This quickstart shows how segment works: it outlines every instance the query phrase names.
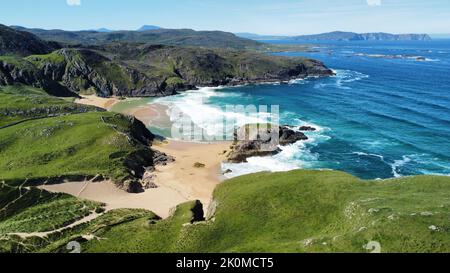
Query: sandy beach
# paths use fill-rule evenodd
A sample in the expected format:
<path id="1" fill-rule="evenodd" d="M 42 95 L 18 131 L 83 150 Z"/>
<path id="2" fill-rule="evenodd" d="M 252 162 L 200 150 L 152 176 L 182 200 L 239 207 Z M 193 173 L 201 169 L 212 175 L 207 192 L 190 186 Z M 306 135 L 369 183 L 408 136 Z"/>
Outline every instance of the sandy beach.
<path id="1" fill-rule="evenodd" d="M 102 98 L 95 95 L 86 95 L 81 98 L 82 99 L 78 99 L 74 102 L 80 104 L 81 104 L 94 106 L 108 110 L 110 110 L 116 103 L 120 102 L 120 99 L 116 98 Z"/>
<path id="2" fill-rule="evenodd" d="M 155 183 L 159 186 L 172 189 L 178 192 L 188 200 L 200 200 L 204 205 L 206 209 L 211 201 L 214 189 L 222 181 L 221 164 L 225 159 L 231 145 L 231 142 L 220 142 L 208 144 L 203 144 L 173 141 L 171 141 L 167 144 L 156 145 L 154 148 L 160 151 L 175 157 L 175 162 L 166 166 L 158 167 L 156 172 L 157 176 Z M 194 166 L 199 163 L 205 167 Z"/>
<path id="3" fill-rule="evenodd" d="M 153 174 L 157 175 L 154 182 L 159 187 L 155 189 L 147 189 L 145 192 L 137 194 L 131 194 L 117 188 L 111 181 L 95 182 L 88 181 L 78 182 L 70 182 L 62 184 L 40 186 L 40 188 L 52 192 L 63 192 L 84 199 L 101 202 L 106 204 L 106 210 L 126 208 L 145 209 L 150 210 L 163 218 L 169 217 L 171 209 L 182 203 L 193 200 L 200 200 L 206 209 L 208 206 L 215 188 L 220 182 L 221 173 L 220 166 L 221 162 L 225 159 L 224 151 L 229 150 L 230 143 L 197 144 L 184 142 L 170 141 L 169 143 L 157 144 L 154 148 L 171 155 L 177 160 L 166 166 L 159 166 Z M 206 166 L 200 168 L 193 166 L 198 162 Z"/>
<path id="4" fill-rule="evenodd" d="M 152 211 L 163 218 L 169 217 L 172 209 L 182 203 L 194 200 L 200 200 L 206 210 L 211 200 L 215 188 L 222 180 L 221 163 L 225 160 L 231 144 L 231 142 L 195 143 L 170 140 L 153 144 L 153 148 L 174 157 L 176 161 L 165 166 L 158 166 L 152 174 L 156 176 L 154 182 L 158 187 L 154 189 L 147 189 L 144 193 L 134 194 L 128 193 L 118 188 L 110 181 L 97 182 L 85 181 L 41 186 L 41 188 L 51 192 L 63 192 L 84 199 L 106 203 L 106 210 L 126 208 L 145 209 Z M 140 106 L 129 109 L 124 113 L 136 116 L 147 125 L 155 123 L 160 124 L 170 124 L 170 120 L 167 116 L 165 106 L 157 104 L 145 106 Z M 106 109 L 110 108 L 120 100 L 114 98 L 106 99 L 93 96 L 88 96 L 76 101 L 77 103 L 97 106 Z"/>

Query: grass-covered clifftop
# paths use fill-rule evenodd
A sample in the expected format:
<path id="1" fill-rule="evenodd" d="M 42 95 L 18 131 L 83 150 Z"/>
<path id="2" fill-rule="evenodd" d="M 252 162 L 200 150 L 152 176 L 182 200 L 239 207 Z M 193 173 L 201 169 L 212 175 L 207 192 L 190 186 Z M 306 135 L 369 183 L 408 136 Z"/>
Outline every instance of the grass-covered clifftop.
<path id="1" fill-rule="evenodd" d="M 102 239 L 80 240 L 84 252 L 279 252 L 370 252 L 365 246 L 370 242 L 378 242 L 381 246 L 381 252 L 450 252 L 450 238 L 450 200 L 447 195 L 450 190 L 450 177 L 422 176 L 379 181 L 365 181 L 341 172 L 331 171 L 293 171 L 285 173 L 260 173 L 236 178 L 225 182 L 216 189 L 212 208 L 207 221 L 202 221 L 198 216 L 199 207 L 197 203 L 191 202 L 179 206 L 171 218 L 164 220 L 157 220 L 151 212 L 127 210 L 109 212 L 90 223 L 51 237 L 42 247 L 48 252 L 64 250 L 67 242 L 84 234 L 92 234 Z M 99 223 L 111 218 L 115 219 L 119 218 L 127 220 L 101 227 Z M 31 238 L 21 243 L 30 243 Z"/>
<path id="2" fill-rule="evenodd" d="M 78 105 L 67 99 L 50 96 L 42 90 L 25 86 L 12 86 L 0 89 L 0 181 L 5 181 L 9 184 L 19 185 L 26 181 L 30 184 L 36 184 L 53 181 L 60 181 L 65 178 L 80 179 L 99 175 L 110 178 L 118 183 L 123 183 L 137 179 L 143 174 L 145 166 L 153 166 L 153 152 L 149 147 L 154 136 L 147 130 L 143 124 L 134 118 L 112 113 L 105 112 L 97 108 Z"/>
<path id="3" fill-rule="evenodd" d="M 0 87 L 0 128 L 13 125 L 27 120 L 51 116 L 76 113 L 83 113 L 91 111 L 103 111 L 100 109 L 73 103 L 74 98 L 59 98 L 48 95 L 44 90 L 27 86 L 18 85 L 16 86 L 10 86 Z"/>
<path id="4" fill-rule="evenodd" d="M 182 226 L 180 222 L 188 222 L 188 217 L 183 218 L 182 214 L 175 214 L 173 218 L 149 227 L 144 227 L 145 219 L 137 220 L 121 227 L 114 228 L 101 235 L 109 240 L 91 242 L 85 245 L 86 251 L 101 252 L 114 252 L 124 248 L 123 244 L 115 249 L 116 240 L 126 241 L 129 248 L 141 252 L 179 251 L 184 252 L 366 252 L 364 245 L 372 241 L 380 242 L 382 252 L 450 252 L 450 198 L 450 177 L 423 176 L 381 181 L 364 181 L 344 173 L 332 171 L 294 171 L 286 173 L 263 173 L 245 176 L 227 181 L 218 187 L 214 195 L 217 206 L 212 220 L 201 224 Z M 168 229 L 172 230 L 178 227 L 178 231 L 170 243 L 161 246 L 151 243 Z M 132 234 L 125 231 L 133 230 Z"/>

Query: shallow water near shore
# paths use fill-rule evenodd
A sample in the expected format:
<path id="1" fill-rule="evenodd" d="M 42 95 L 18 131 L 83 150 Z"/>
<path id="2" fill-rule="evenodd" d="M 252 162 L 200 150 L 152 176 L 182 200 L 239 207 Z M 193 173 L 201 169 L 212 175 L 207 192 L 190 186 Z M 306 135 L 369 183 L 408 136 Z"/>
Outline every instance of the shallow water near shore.
<path id="1" fill-rule="evenodd" d="M 303 56 L 318 59 L 336 71 L 336 76 L 328 78 L 315 78 L 293 81 L 288 84 L 277 83 L 217 88 L 203 88 L 164 98 L 138 100 L 132 104 L 155 104 L 165 105 L 170 109 L 177 107 L 198 125 L 214 135 L 215 126 L 227 119 L 241 119 L 242 123 L 255 122 L 255 117 L 242 116 L 225 113 L 225 105 L 280 105 L 280 123 L 294 126 L 313 125 L 319 130 L 307 133 L 310 140 L 282 148 L 281 154 L 270 157 L 249 159 L 247 164 L 224 164 L 222 168 L 232 170 L 229 177 L 260 171 L 285 171 L 299 168 L 312 169 L 331 169 L 345 171 L 365 179 L 388 178 L 421 174 L 450 175 L 450 76 L 450 41 L 433 41 L 429 42 L 358 42 L 324 43 L 316 46 L 317 52 L 309 53 L 280 53 L 276 55 Z M 152 124 L 151 129 L 170 138 L 170 128 Z M 113 108 L 124 107 L 123 102 Z"/>

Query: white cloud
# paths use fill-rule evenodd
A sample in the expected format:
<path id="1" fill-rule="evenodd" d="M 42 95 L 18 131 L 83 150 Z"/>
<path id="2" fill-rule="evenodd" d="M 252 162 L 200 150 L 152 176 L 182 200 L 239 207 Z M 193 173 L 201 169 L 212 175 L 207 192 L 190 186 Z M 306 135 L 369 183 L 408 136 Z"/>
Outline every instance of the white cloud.
<path id="1" fill-rule="evenodd" d="M 381 6 L 382 2 L 381 0 L 367 0 L 367 4 L 370 6 Z"/>
<path id="2" fill-rule="evenodd" d="M 81 4 L 81 0 L 66 0 L 67 4 L 70 6 L 80 6 Z"/>

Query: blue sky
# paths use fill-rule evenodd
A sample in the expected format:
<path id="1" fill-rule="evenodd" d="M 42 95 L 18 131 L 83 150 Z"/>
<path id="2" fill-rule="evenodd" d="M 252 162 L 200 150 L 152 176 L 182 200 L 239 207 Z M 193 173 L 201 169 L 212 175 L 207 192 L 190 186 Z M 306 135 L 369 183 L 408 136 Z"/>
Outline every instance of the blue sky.
<path id="1" fill-rule="evenodd" d="M 380 31 L 398 33 L 450 33 L 450 0 L 444 0 L 253 0 L 88 0 L 5 0 L 1 2 L 0 23 L 8 25 L 18 25 L 51 29 L 56 28 L 70 30 L 90 29 L 103 27 L 113 29 L 135 29 L 145 24 L 158 25 L 167 28 L 190 28 L 198 30 L 221 30 L 235 32 L 250 32 L 262 34 L 276 34 L 280 35 L 309 34 L 339 30 L 361 32 L 371 32 Z"/>

